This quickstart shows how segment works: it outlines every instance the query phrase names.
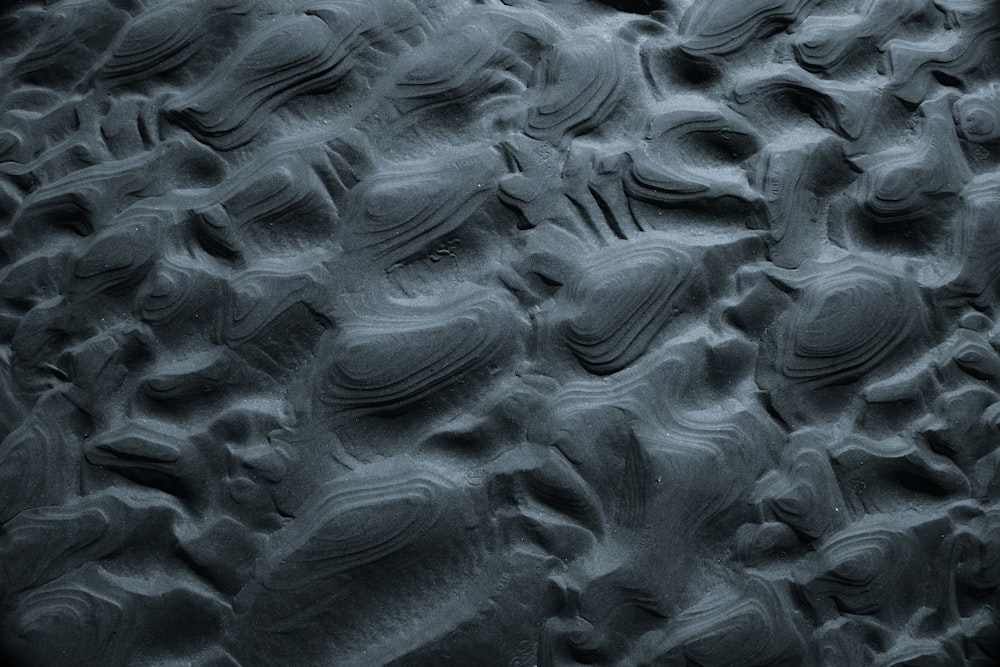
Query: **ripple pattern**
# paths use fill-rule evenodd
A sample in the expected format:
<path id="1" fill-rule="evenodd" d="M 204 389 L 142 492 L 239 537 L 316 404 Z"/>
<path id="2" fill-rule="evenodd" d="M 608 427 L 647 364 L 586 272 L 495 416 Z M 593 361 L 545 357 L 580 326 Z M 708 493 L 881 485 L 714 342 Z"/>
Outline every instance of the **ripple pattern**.
<path id="1" fill-rule="evenodd" d="M 783 667 L 842 665 L 984 667 L 1000 662 L 1000 239 L 1000 12 L 992 0 L 22 0 L 0 7 L 0 665 L 264 667 L 681 665 Z"/>

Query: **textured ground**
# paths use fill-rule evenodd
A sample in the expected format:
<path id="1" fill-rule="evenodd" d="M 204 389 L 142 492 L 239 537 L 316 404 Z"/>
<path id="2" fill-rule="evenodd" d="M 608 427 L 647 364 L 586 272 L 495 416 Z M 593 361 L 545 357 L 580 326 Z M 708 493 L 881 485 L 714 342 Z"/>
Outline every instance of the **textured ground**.
<path id="1" fill-rule="evenodd" d="M 0 664 L 18 667 L 492 665 L 988 667 L 1000 661 L 1000 5 L 994 0 L 311 0 L 4 0 L 0 14 Z"/>

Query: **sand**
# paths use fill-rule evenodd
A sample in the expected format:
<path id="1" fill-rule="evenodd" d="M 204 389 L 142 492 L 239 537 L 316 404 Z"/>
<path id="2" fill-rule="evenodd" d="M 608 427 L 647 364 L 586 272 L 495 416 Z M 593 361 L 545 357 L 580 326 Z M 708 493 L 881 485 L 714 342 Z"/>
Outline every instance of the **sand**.
<path id="1" fill-rule="evenodd" d="M 995 0 L 8 0 L 0 3 L 0 665 L 13 667 L 722 666 L 986 667 L 1000 662 L 1000 7 Z"/>

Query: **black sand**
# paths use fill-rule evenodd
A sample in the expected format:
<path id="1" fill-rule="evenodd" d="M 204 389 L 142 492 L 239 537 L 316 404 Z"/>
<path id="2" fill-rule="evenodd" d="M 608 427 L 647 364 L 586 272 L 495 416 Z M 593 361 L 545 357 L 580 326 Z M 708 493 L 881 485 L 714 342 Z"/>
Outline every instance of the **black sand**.
<path id="1" fill-rule="evenodd" d="M 0 1 L 0 665 L 13 667 L 489 665 L 989 667 L 1000 662 L 1000 5 L 992 0 L 185 0 Z"/>

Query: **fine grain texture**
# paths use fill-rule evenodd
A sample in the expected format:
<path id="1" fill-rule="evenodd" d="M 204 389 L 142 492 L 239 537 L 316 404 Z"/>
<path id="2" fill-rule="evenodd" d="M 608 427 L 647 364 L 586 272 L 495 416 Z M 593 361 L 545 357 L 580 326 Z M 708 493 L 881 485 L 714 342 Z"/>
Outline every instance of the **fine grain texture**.
<path id="1" fill-rule="evenodd" d="M 0 0 L 0 667 L 574 667 L 995 667 L 1000 661 L 1000 3 L 987 0 Z"/>

